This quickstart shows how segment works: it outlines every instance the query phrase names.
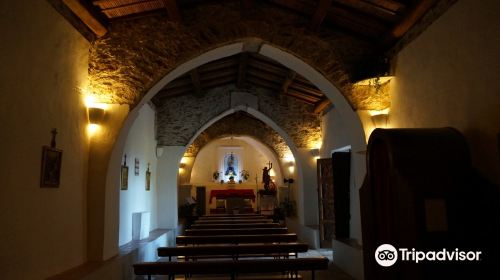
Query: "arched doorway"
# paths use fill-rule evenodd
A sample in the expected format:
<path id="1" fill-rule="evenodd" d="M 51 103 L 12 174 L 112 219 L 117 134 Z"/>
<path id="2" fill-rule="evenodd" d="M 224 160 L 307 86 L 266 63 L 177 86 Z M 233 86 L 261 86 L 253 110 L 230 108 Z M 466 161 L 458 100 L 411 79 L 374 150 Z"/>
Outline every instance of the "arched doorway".
<path id="1" fill-rule="evenodd" d="M 240 42 L 216 48 L 186 62 L 180 65 L 170 72 L 152 87 L 133 110 L 127 116 L 115 144 L 109 161 L 106 182 L 106 190 L 105 199 L 106 211 L 104 219 L 104 243 L 103 254 L 104 258 L 115 255 L 117 251 L 118 238 L 118 223 L 116 218 L 118 214 L 118 189 L 114 187 L 120 183 L 119 170 L 123 147 L 127 134 L 139 111 L 158 91 L 175 78 L 198 66 L 213 60 L 239 53 L 244 51 L 246 42 Z M 275 60 L 310 80 L 335 104 L 335 109 L 347 129 L 346 136 L 354 151 L 364 151 L 366 146 L 363 128 L 358 117 L 339 90 L 319 72 L 305 62 L 273 45 L 263 43 L 259 49 L 259 53 Z M 364 156 L 356 156 L 353 160 L 353 183 L 355 190 L 352 206 L 359 209 L 359 200 L 357 196 L 357 189 L 360 185 L 365 172 Z M 186 147 L 169 147 L 172 158 L 179 162 Z M 359 211 L 354 211 L 353 223 L 359 224 Z M 298 158 L 305 157 L 305 152 L 298 151 Z M 360 239 L 360 228 L 355 234 L 356 239 Z M 161 175 L 166 176 L 172 175 L 167 172 Z M 171 166 L 176 173 L 177 167 Z M 172 201 L 165 201 L 165 204 L 172 203 Z M 178 211 L 174 209 L 175 217 Z M 176 205 L 175 199 L 172 205 Z"/>

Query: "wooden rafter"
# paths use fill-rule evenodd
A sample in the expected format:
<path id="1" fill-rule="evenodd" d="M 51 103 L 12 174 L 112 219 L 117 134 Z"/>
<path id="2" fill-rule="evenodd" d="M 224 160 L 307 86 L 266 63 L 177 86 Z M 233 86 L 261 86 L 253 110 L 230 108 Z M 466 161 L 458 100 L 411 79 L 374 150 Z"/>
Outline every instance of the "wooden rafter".
<path id="1" fill-rule="evenodd" d="M 177 1 L 175 0 L 163 0 L 164 5 L 167 11 L 168 16 L 171 21 L 176 22 L 180 22 L 182 19 L 180 11 L 178 8 Z"/>
<path id="2" fill-rule="evenodd" d="M 394 27 L 390 35 L 394 38 L 399 38 L 403 36 L 425 13 L 438 1 L 436 0 L 421 0 L 417 5 L 406 17 L 401 20 L 399 24 Z"/>
<path id="3" fill-rule="evenodd" d="M 331 105 L 331 101 L 327 98 L 326 97 L 324 98 L 318 102 L 317 103 L 314 109 L 314 113 L 316 113 L 317 114 L 321 112 Z"/>
<path id="4" fill-rule="evenodd" d="M 201 84 L 200 77 L 198 70 L 196 68 L 190 71 L 190 73 L 191 79 L 193 84 L 194 90 L 195 95 L 200 97 L 201 96 L 203 95 L 202 88 Z"/>
<path id="5" fill-rule="evenodd" d="M 107 29 L 99 20 L 94 17 L 90 11 L 77 0 L 62 0 L 65 5 L 91 30 L 95 33 L 97 37 L 101 37 L 107 33 Z"/>
<path id="6" fill-rule="evenodd" d="M 240 88 L 244 85 L 246 73 L 247 71 L 248 53 L 244 52 L 246 53 L 242 53 L 239 57 L 238 76 L 236 86 Z"/>
<path id="7" fill-rule="evenodd" d="M 289 86 L 293 83 L 293 81 L 297 75 L 295 71 L 291 70 L 290 69 L 286 77 L 286 78 L 283 83 L 281 91 L 282 93 L 286 94 L 288 91 Z"/>
<path id="8" fill-rule="evenodd" d="M 317 30 L 326 17 L 329 7 L 331 6 L 332 0 L 320 0 L 312 17 L 311 20 L 310 26 L 312 30 Z"/>

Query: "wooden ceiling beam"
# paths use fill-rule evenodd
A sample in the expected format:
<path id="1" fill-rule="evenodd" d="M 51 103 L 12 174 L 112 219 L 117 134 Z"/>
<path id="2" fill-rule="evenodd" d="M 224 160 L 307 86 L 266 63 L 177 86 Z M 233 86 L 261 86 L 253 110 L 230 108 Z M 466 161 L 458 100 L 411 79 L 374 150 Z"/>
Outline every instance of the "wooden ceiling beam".
<path id="1" fill-rule="evenodd" d="M 261 71 L 256 71 L 252 69 L 249 69 L 247 72 L 247 77 L 251 76 L 268 81 L 274 83 L 279 88 L 281 88 L 282 83 L 279 81 L 283 80 L 272 74 Z"/>
<path id="2" fill-rule="evenodd" d="M 199 67 L 199 72 L 202 73 L 209 72 L 217 70 L 224 68 L 231 68 L 238 64 L 237 60 L 235 59 L 223 59 L 225 60 L 220 60 L 208 63 Z"/>
<path id="3" fill-rule="evenodd" d="M 301 94 L 297 92 L 291 91 L 289 91 L 286 95 L 297 99 L 303 102 L 310 104 L 315 104 L 315 100 L 311 100 L 308 96 Z"/>
<path id="4" fill-rule="evenodd" d="M 92 14 L 80 1 L 76 0 L 62 0 L 65 5 L 94 33 L 97 37 L 101 37 L 107 33 L 107 28 L 96 18 Z"/>
<path id="5" fill-rule="evenodd" d="M 329 99 L 325 97 L 325 98 L 321 100 L 318 102 L 317 103 L 314 109 L 314 113 L 318 114 L 320 113 L 332 104 L 330 100 Z"/>
<path id="6" fill-rule="evenodd" d="M 243 87 L 243 86 L 245 82 L 245 78 L 247 70 L 248 54 L 249 53 L 243 52 L 245 53 L 241 53 L 239 57 L 238 76 L 236 84 L 237 87 L 239 88 Z"/>
<path id="7" fill-rule="evenodd" d="M 167 14 L 170 20 L 174 22 L 180 22 L 182 19 L 180 11 L 178 7 L 177 2 L 176 0 L 163 0 L 164 5 L 167 12 Z"/>
<path id="8" fill-rule="evenodd" d="M 331 6 L 332 0 L 320 0 L 313 15 L 311 19 L 310 26 L 311 30 L 318 30 L 320 25 L 324 20 L 327 14 L 329 7 Z"/>
<path id="9" fill-rule="evenodd" d="M 253 68 L 262 71 L 276 75 L 284 78 L 286 75 L 286 68 L 282 67 L 278 67 L 267 63 L 251 59 L 250 59 L 248 63 L 249 68 Z"/>
<path id="10" fill-rule="evenodd" d="M 193 84 L 194 90 L 195 88 L 194 92 L 197 97 L 199 97 L 203 96 L 202 86 L 201 85 L 200 76 L 197 68 L 194 69 L 190 71 L 191 80 Z"/>
<path id="11" fill-rule="evenodd" d="M 345 6 L 345 7 L 349 7 L 365 14 L 372 15 L 389 22 L 395 22 L 398 20 L 398 16 L 395 11 L 390 10 L 370 2 L 355 0 L 334 0 L 334 3 Z"/>
<path id="12" fill-rule="evenodd" d="M 423 0 L 418 2 L 418 3 L 409 13 L 406 17 L 401 20 L 399 24 L 394 27 L 391 32 L 391 36 L 394 38 L 399 38 L 403 36 L 425 13 L 438 1 L 436 0 Z"/>
<path id="13" fill-rule="evenodd" d="M 288 91 L 288 89 L 293 82 L 297 74 L 295 71 L 291 70 L 290 69 L 282 85 L 281 92 L 282 93 L 286 94 Z"/>
<path id="14" fill-rule="evenodd" d="M 315 96 L 320 98 L 324 96 L 324 94 L 320 91 L 315 89 L 315 88 L 303 85 L 302 83 L 292 83 L 289 88 L 299 91 L 301 91 L 310 95 Z"/>

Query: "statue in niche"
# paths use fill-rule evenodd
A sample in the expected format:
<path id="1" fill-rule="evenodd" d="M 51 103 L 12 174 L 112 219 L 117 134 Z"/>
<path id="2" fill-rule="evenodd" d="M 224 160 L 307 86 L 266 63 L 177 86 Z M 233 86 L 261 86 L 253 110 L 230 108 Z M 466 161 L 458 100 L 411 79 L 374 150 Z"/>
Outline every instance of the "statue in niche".
<path id="1" fill-rule="evenodd" d="M 225 160 L 226 165 L 226 169 L 224 174 L 227 176 L 233 177 L 237 174 L 235 166 L 236 166 L 237 162 L 237 160 L 233 154 L 232 152 L 230 155 L 226 157 L 226 162 Z"/>
<path id="2" fill-rule="evenodd" d="M 269 191 L 270 187 L 271 178 L 269 173 L 272 168 L 272 164 L 273 163 L 269 162 L 269 169 L 268 167 L 264 167 L 263 169 L 263 173 L 262 180 L 264 184 L 264 189 Z"/>

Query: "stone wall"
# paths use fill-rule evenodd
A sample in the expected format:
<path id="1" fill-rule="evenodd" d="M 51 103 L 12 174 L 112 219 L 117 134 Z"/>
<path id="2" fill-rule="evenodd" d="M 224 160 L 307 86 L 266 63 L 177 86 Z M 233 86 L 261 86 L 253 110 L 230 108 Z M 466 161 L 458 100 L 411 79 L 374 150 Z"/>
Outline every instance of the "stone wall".
<path id="1" fill-rule="evenodd" d="M 311 32 L 307 27 L 309 18 L 285 11 L 264 3 L 255 7 L 253 12 L 242 17 L 239 3 L 214 3 L 183 9 L 183 21 L 179 24 L 167 21 L 166 15 L 159 15 L 112 22 L 106 35 L 92 43 L 89 62 L 90 89 L 105 102 L 135 105 L 154 84 L 177 66 L 207 51 L 223 45 L 252 38 L 260 38 L 265 42 L 287 51 L 301 59 L 323 74 L 340 90 L 355 109 L 362 103 L 364 96 L 359 96 L 351 91 L 350 74 L 354 65 L 368 56 L 372 55 L 370 46 L 360 40 L 327 28 L 322 28 L 317 32 Z"/>
<path id="2" fill-rule="evenodd" d="M 202 97 L 196 97 L 194 94 L 155 100 L 157 107 L 157 136 L 159 145 L 170 146 L 187 145 L 191 139 L 201 127 L 214 118 L 231 108 L 231 92 L 240 90 L 233 85 L 212 89 Z M 269 117 L 288 134 L 297 148 L 310 148 L 312 144 L 321 141 L 321 129 L 319 116 L 313 113 L 314 106 L 300 101 L 294 98 L 282 95 L 278 95 L 270 91 L 258 88 L 254 88 L 250 93 L 258 98 L 258 110 Z M 227 117 L 215 123 L 208 129 L 197 137 L 189 151 L 194 156 L 199 148 L 213 139 L 224 136 L 235 135 L 248 135 L 259 139 L 273 149 L 280 156 L 289 152 L 288 146 L 279 134 L 261 121 L 239 112 L 236 116 Z"/>

